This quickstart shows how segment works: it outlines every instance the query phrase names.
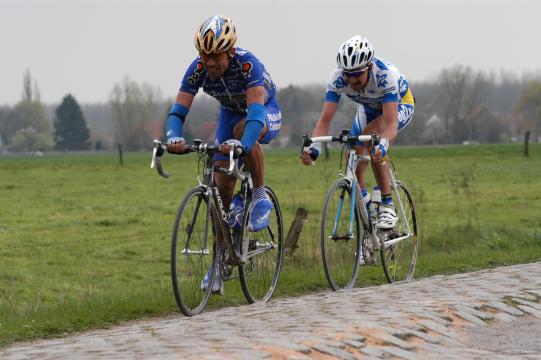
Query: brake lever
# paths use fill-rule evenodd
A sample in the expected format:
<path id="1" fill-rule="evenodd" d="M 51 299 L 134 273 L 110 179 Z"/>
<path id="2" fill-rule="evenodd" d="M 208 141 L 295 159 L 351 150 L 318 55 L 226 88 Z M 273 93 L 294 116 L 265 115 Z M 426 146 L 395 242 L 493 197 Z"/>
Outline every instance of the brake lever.
<path id="1" fill-rule="evenodd" d="M 156 167 L 157 172 L 162 176 L 166 178 L 168 178 L 170 175 L 167 171 L 163 169 L 161 162 L 161 158 L 165 152 L 166 148 L 166 145 L 155 139 L 153 142 L 154 145 L 150 167 L 152 168 Z"/>
<path id="2" fill-rule="evenodd" d="M 312 141 L 310 137 L 306 134 L 304 134 L 302 138 L 301 150 L 300 152 L 301 156 L 304 152 L 304 149 L 312 144 Z"/>

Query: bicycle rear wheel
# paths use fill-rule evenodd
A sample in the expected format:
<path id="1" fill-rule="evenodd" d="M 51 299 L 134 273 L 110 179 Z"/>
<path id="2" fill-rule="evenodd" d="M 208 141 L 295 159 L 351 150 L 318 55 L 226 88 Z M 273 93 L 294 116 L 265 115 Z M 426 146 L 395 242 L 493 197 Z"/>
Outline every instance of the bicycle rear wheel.
<path id="1" fill-rule="evenodd" d="M 266 192 L 273 204 L 273 208 L 270 215 L 269 225 L 260 231 L 256 232 L 250 232 L 246 230 L 247 225 L 249 222 L 249 215 L 245 217 L 241 239 L 246 239 L 249 241 L 248 246 L 248 259 L 246 263 L 239 266 L 239 272 L 240 280 L 243 292 L 246 298 L 249 303 L 262 302 L 266 302 L 272 297 L 278 281 L 281 266 L 283 251 L 283 233 L 282 216 L 277 197 L 269 187 L 265 187 Z M 250 204 L 247 203 L 248 210 Z"/>
<path id="2" fill-rule="evenodd" d="M 343 179 L 339 179 L 333 183 L 327 193 L 322 213 L 321 228 L 321 248 L 323 264 L 326 277 L 330 286 L 333 290 L 348 289 L 353 287 L 357 277 L 359 266 L 361 243 L 361 224 L 360 215 L 357 203 L 355 206 L 353 219 L 353 223 L 350 225 L 351 203 L 351 189 L 349 183 Z"/>
<path id="3" fill-rule="evenodd" d="M 193 189 L 185 196 L 178 210 L 172 235 L 171 258 L 171 269 L 173 289 L 176 302 L 182 312 L 187 316 L 191 316 L 201 313 L 207 304 L 211 291 L 212 286 L 208 286 L 204 292 L 199 285 L 210 267 L 212 268 L 210 285 L 214 279 L 214 269 L 215 251 L 214 246 L 215 232 L 210 200 L 206 195 L 204 188 L 198 187 Z"/>
<path id="4" fill-rule="evenodd" d="M 393 230 L 385 233 L 384 232 L 385 246 L 380 250 L 382 263 L 385 275 L 389 283 L 397 281 L 408 281 L 412 279 L 414 275 L 419 244 L 418 239 L 418 230 L 416 214 L 411 192 L 404 183 L 397 181 L 397 186 L 393 193 L 393 200 L 398 217 L 398 220 Z"/>

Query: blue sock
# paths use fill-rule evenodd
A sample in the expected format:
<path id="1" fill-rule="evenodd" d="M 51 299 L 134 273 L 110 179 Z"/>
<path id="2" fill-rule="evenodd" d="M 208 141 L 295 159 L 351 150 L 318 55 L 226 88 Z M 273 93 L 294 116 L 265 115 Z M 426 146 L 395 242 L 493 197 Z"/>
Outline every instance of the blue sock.
<path id="1" fill-rule="evenodd" d="M 387 205 L 393 206 L 393 202 L 391 194 L 385 194 L 387 195 L 382 195 L 382 204 Z"/>

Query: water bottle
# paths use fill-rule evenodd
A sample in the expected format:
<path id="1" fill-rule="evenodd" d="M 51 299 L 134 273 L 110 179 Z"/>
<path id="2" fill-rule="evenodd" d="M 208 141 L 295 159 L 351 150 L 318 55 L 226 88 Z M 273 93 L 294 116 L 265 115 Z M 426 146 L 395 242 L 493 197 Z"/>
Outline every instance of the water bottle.
<path id="1" fill-rule="evenodd" d="M 361 194 L 363 199 L 363 203 L 364 203 L 373 222 L 376 220 L 377 213 L 373 200 L 371 200 L 370 194 L 365 188 L 361 189 Z"/>

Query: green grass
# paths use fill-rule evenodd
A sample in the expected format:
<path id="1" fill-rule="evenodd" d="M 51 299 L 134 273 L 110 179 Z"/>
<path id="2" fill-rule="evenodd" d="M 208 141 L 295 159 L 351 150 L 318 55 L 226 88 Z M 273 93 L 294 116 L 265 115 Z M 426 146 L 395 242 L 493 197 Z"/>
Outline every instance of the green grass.
<path id="1" fill-rule="evenodd" d="M 0 346 L 20 340 L 59 335 L 72 331 L 109 326 L 125 320 L 178 312 L 171 290 L 169 262 L 170 236 L 177 207 L 183 196 L 196 182 L 197 163 L 194 155 L 180 157 L 166 156 L 165 166 L 172 174 L 171 179 L 160 178 L 149 166 L 149 153 L 125 155 L 125 166 L 119 167 L 117 157 L 111 154 L 32 157 L 1 157 L 0 163 Z M 431 148 L 395 148 L 392 153 L 399 177 L 413 189 L 422 230 L 421 246 L 416 277 L 469 271 L 502 265 L 541 260 L 541 144 L 532 144 L 529 158 L 522 157 L 521 145 L 454 146 Z M 285 258 L 276 296 L 291 296 L 327 288 L 319 252 L 319 217 L 326 189 L 337 176 L 337 151 L 333 151 L 331 162 L 319 161 L 315 167 L 300 167 L 294 151 L 273 150 L 266 153 L 266 182 L 273 187 L 281 202 L 286 234 L 297 208 L 303 205 L 310 214 L 294 258 Z M 226 284 L 226 297 L 211 297 L 210 308 L 246 303 L 237 280 Z M 362 267 L 358 279 L 360 286 L 385 283 L 382 268 Z"/>

